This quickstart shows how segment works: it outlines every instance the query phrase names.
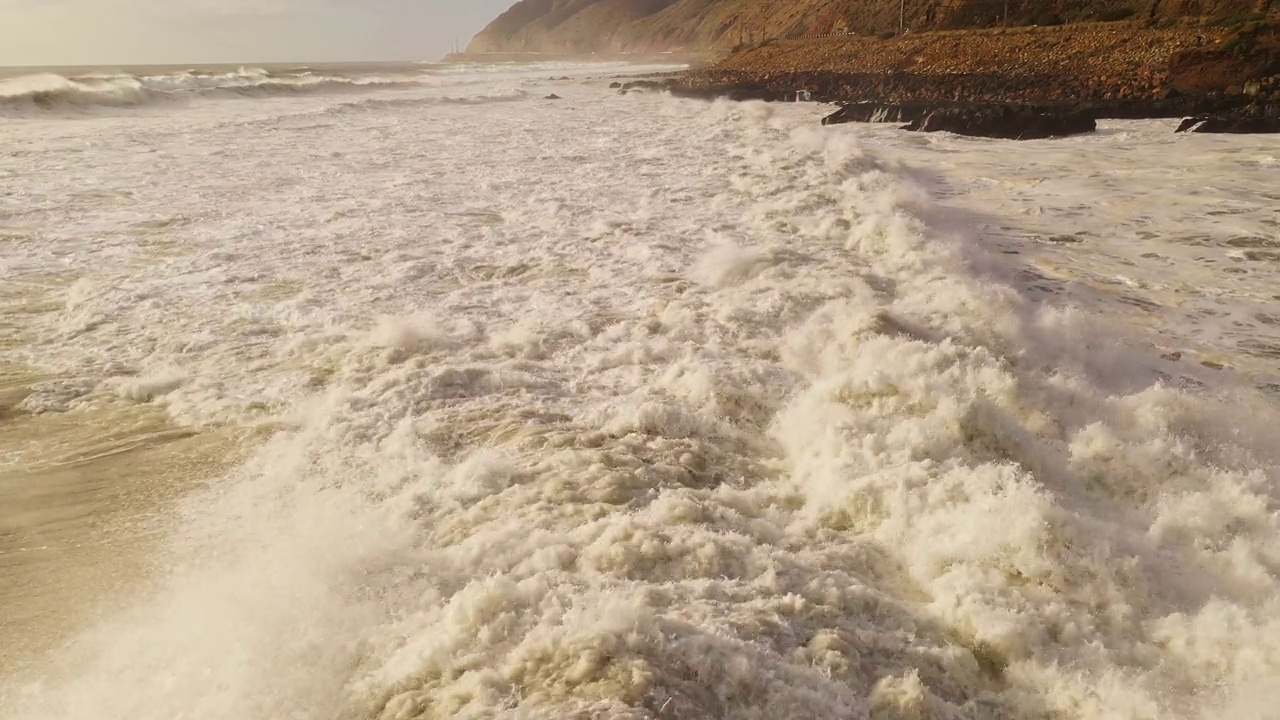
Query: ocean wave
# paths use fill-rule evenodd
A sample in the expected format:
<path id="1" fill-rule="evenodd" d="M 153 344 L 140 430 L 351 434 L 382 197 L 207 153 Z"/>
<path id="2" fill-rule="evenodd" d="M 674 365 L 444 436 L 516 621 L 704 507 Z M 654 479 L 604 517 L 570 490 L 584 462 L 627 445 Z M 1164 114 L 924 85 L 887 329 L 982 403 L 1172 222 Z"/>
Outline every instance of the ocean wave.
<path id="1" fill-rule="evenodd" d="M 502 89 L 488 88 L 470 95 L 416 96 L 389 98 L 385 97 L 362 98 L 348 102 L 337 103 L 323 110 L 327 114 L 340 113 L 355 109 L 377 109 L 419 106 L 460 105 L 483 105 L 519 102 L 538 96 L 524 89 Z"/>
<path id="2" fill-rule="evenodd" d="M 223 159 L 206 185 L 207 155 L 175 155 L 162 184 L 183 194 L 131 198 L 132 208 L 191 211 L 196 252 L 140 274 L 137 242 L 78 219 L 47 262 L 61 269 L 71 250 L 93 258 L 97 272 L 72 286 L 34 353 L 44 363 L 103 357 L 132 370 L 104 388 L 126 399 L 164 404 L 176 420 L 264 422 L 261 408 L 280 405 L 279 429 L 238 472 L 185 500 L 159 587 L 55 657 L 57 671 L 7 706 L 0 686 L 0 716 L 18 719 L 517 718 L 1170 718 L 1263 717 L 1280 679 L 1280 597 L 1274 406 L 1256 398 L 1181 391 L 1155 382 L 1153 350 L 1128 348 L 1117 325 L 1021 293 L 1012 261 L 992 251 L 977 219 L 947 210 L 916 168 L 864 149 L 856 134 L 787 121 L 788 107 L 607 95 L 573 113 L 528 112 L 376 113 L 298 139 L 248 124 L 208 142 L 253 150 Z M 14 179 L 59 201 L 78 174 Z M 1011 165 L 1047 148 L 1006 146 Z"/>
<path id="3" fill-rule="evenodd" d="M 377 76 L 346 76 L 339 74 L 324 74 L 303 66 L 279 73 L 253 67 L 243 67 L 233 72 L 214 72 L 193 70 L 155 75 L 138 75 L 128 74 L 65 76 L 54 73 L 42 73 L 0 80 L 0 110 L 47 112 L 73 108 L 138 106 L 208 96 L 247 96 L 257 98 L 284 95 L 411 87 L 426 82 L 427 76 L 420 74 Z"/>
<path id="4" fill-rule="evenodd" d="M 45 110 L 58 106 L 96 105 L 107 106 L 120 106 L 135 105 L 147 102 L 150 94 L 141 81 L 131 76 L 113 77 L 87 77 L 73 79 L 50 73 L 45 73 L 0 81 L 0 107 L 11 108 L 26 107 Z"/>

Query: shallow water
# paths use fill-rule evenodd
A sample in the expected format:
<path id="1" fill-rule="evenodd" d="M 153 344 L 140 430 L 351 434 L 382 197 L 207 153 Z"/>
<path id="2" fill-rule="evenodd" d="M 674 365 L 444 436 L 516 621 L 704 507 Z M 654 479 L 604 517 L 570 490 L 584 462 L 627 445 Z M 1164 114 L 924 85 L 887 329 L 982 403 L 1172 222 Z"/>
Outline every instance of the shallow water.
<path id="1" fill-rule="evenodd" d="M 175 427 L 158 408 L 107 404 L 71 412 L 28 416 L 2 404 L 0 414 L 0 496 L 0 572 L 6 581 L 0 587 L 0 609 L 6 641 L 0 651 L 0 671 L 11 672 L 34 663 L 129 595 L 149 573 L 150 554 L 156 551 L 174 501 L 200 479 L 211 479 L 229 467 L 236 453 L 237 437 L 226 433 Z M 26 393 L 22 386 L 35 378 L 7 374 L 0 377 L 0 404 Z"/>
<path id="2" fill-rule="evenodd" d="M 1234 237 L 1270 237 L 1266 148 L 1252 139 L 1175 138 L 1159 123 L 1116 123 L 1092 138 L 1020 144 L 901 134 L 889 127 L 817 127 L 818 106 L 692 102 L 604 89 L 618 69 L 554 67 L 465 71 L 421 86 L 261 99 L 202 97 L 174 106 L 77 108 L 14 116 L 2 131 L 0 218 L 7 311 L 1 362 L 30 370 L 7 405 L 41 449 L 17 456 L 1 487 L 38 511 L 66 506 L 69 537 L 141 514 L 147 532 L 42 566 L 24 558 L 7 569 L 6 607 L 30 616 L 67 594 L 95 605 L 97 580 L 74 569 L 91 565 L 125 583 L 90 621 L 35 621 L 2 630 L 37 656 L 53 624 L 71 641 L 0 683 L 0 716 L 20 719 L 586 717 L 673 718 L 1172 718 L 1265 717 L 1280 688 L 1276 402 L 1262 389 L 1275 371 L 1248 341 L 1270 342 L 1263 293 L 1274 264 L 1246 258 Z M 55 458 L 96 455 L 154 436 L 132 466 L 94 472 L 89 503 L 74 505 L 54 481 L 22 483 Z M 112 429 L 56 434 L 104 411 Z M 83 438 L 83 448 L 55 454 L 53 438 Z M 143 488 L 139 504 L 113 499 L 129 484 Z M 101 563 L 105 548 L 123 548 L 121 563 Z"/>
<path id="3" fill-rule="evenodd" d="M 1015 153 L 993 151 L 991 142 L 938 135 L 911 146 L 904 158 L 943 177 L 936 192 L 994 216 L 980 223 L 990 241 L 1029 264 L 1023 276 L 1032 292 L 1056 296 L 1116 319 L 1129 306 L 1127 322 L 1155 332 L 1152 341 L 1168 355 L 1182 355 L 1168 371 L 1178 377 L 1197 366 L 1231 367 L 1269 393 L 1280 389 L 1280 324 L 1275 316 L 1280 305 L 1276 279 L 1280 269 L 1280 199 L 1274 184 L 1280 173 L 1280 153 L 1268 136 L 1173 135 L 1164 121 L 1104 122 L 1096 135 L 1039 143 Z M 901 136 L 882 130 L 877 134 L 889 148 L 902 144 Z"/>

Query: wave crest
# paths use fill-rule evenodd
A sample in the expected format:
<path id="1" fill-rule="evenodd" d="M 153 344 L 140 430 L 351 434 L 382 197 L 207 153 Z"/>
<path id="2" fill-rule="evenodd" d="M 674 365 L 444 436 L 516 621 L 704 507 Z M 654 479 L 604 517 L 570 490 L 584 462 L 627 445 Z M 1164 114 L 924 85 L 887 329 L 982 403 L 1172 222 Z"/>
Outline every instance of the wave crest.
<path id="1" fill-rule="evenodd" d="M 310 68 L 296 68 L 288 71 L 274 72 L 254 67 L 243 67 L 233 72 L 215 72 L 192 70 L 153 75 L 137 75 L 129 74 L 66 76 L 48 72 L 0 80 L 0 109 L 15 110 L 53 111 L 67 108 L 136 106 L 174 100 L 220 95 L 262 97 L 308 93 L 338 92 L 414 86 L 423 83 L 427 76 L 422 74 L 408 74 L 396 76 L 349 76 L 319 73 Z"/>

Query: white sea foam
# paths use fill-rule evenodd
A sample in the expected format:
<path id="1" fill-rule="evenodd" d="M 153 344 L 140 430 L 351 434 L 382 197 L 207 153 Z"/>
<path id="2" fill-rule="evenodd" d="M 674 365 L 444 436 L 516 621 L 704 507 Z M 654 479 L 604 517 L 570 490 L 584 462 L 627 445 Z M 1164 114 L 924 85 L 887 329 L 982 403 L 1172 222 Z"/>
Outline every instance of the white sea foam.
<path id="1" fill-rule="evenodd" d="M 0 686 L 0 715 L 20 719 L 616 717 L 623 718 L 1164 718 L 1265 717 L 1280 686 L 1276 406 L 1228 370 L 1191 372 L 1201 385 L 1180 390 L 1143 329 L 1117 323 L 1134 306 L 1091 294 L 1084 310 L 1048 302 L 984 224 L 1021 223 L 957 204 L 960 190 L 995 197 L 925 164 L 963 153 L 1017 166 L 1045 146 L 896 140 L 883 129 L 818 128 L 813 107 L 686 102 L 655 95 L 612 95 L 600 83 L 555 85 L 564 102 L 527 102 L 498 112 L 477 104 L 361 105 L 304 97 L 286 107 L 202 108 L 11 126 L 3 167 L 25 201 L 3 208 L 6 276 L 64 278 L 47 313 L 31 315 L 39 342 L 5 354 L 61 376 L 31 397 L 31 410 L 55 413 L 107 393 L 159 404 L 181 423 L 267 423 L 282 429 L 228 479 L 186 500 L 155 586 L 43 666 Z M 1089 229 L 1091 220 L 1047 205 L 1048 187 L 1018 201 L 1047 208 L 1034 222 Z M 1160 147 L 1163 135 L 1134 123 L 1130 143 Z M 27 172 L 78 147 L 61 173 Z M 1222 233 L 1219 223 L 1182 219 L 1186 233 Z M 416 91 L 421 101 L 454 93 L 448 85 Z M 1134 189 L 1128 207 L 1160 204 Z M 1228 159 L 1204 173 L 1241 171 Z"/>
<path id="2" fill-rule="evenodd" d="M 349 75 L 324 73 L 306 69 L 271 71 L 254 67 L 243 67 L 229 72 L 187 71 L 156 74 L 98 74 L 69 77 L 49 72 L 0 79 L 0 111 L 8 114 L 37 111 L 41 114 L 72 109 L 83 110 L 98 107 L 130 107 L 214 97 L 265 97 L 325 93 L 362 93 L 382 89 L 400 90 L 438 84 L 430 73 L 419 71 L 381 74 L 355 73 Z"/>

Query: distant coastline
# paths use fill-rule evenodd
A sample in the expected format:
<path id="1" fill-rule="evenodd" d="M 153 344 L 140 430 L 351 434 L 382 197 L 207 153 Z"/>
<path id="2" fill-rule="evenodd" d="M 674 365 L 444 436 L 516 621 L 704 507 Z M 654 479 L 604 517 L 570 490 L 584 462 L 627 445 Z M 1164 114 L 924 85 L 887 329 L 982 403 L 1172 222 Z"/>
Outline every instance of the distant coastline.
<path id="1" fill-rule="evenodd" d="M 571 54 L 516 52 L 470 53 L 466 52 L 450 53 L 439 61 L 443 64 L 479 63 L 490 64 L 549 62 L 625 62 L 635 64 L 682 64 L 702 67 L 723 57 L 723 53 L 710 50 L 699 51 L 646 52 L 642 53 L 581 53 Z"/>

